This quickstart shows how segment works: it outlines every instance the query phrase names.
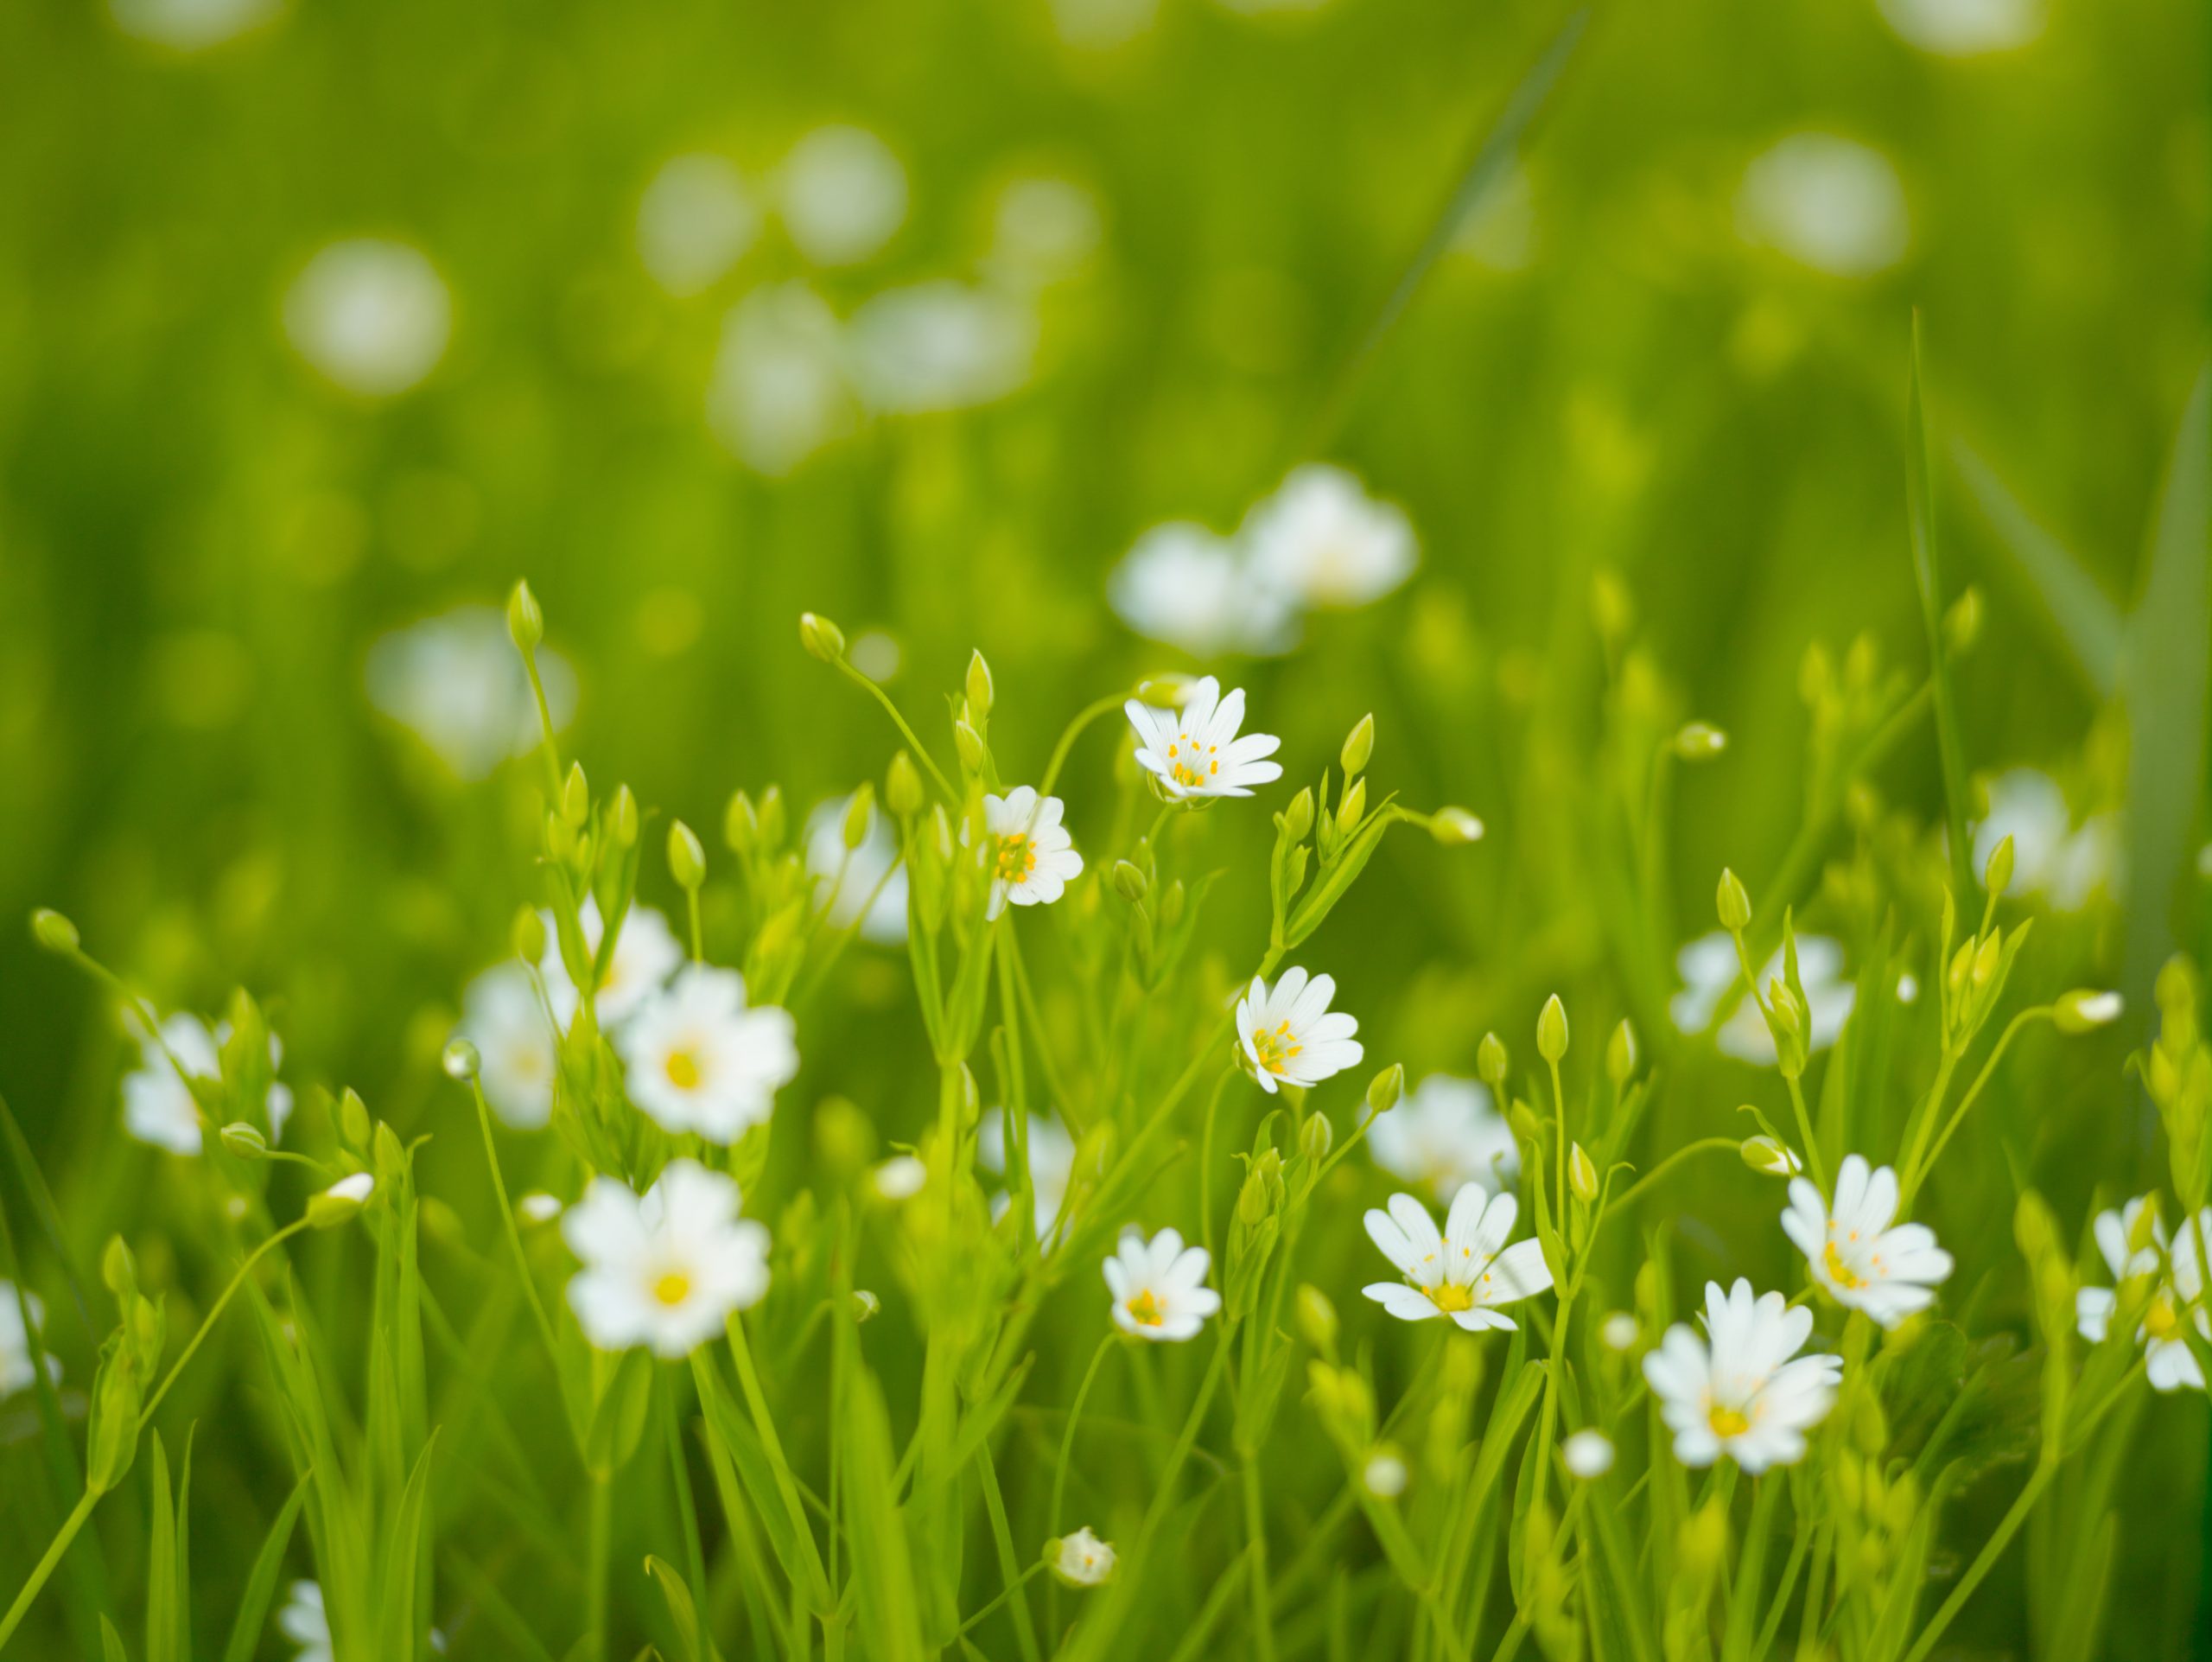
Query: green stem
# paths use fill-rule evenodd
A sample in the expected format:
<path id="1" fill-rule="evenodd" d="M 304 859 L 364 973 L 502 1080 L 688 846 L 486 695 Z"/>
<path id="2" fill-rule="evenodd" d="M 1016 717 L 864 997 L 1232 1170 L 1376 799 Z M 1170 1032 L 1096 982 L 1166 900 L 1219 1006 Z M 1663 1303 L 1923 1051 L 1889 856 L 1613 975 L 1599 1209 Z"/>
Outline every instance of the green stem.
<path id="1" fill-rule="evenodd" d="M 1989 1055 L 1922 1162 L 1916 1158 L 1908 1168 L 1901 1192 L 1899 1217 L 1905 1216 L 1913 1198 L 1954 1134 L 1957 1131 L 2016 1035 L 2031 1020 L 2050 1018 L 2056 1014 L 2054 1006 L 2042 1005 L 2022 1010 L 2009 1022 Z M 1933 1122 L 1932 1110 L 1923 1125 Z"/>
<path id="2" fill-rule="evenodd" d="M 1737 1139 L 1717 1137 L 1696 1141 L 1675 1151 L 1637 1180 L 1618 1200 L 1612 1202 L 1610 1210 L 1623 1211 L 1648 1188 L 1655 1183 L 1675 1165 L 1697 1153 L 1726 1149 L 1735 1153 L 1742 1146 Z"/>
<path id="3" fill-rule="evenodd" d="M 205 1339 L 256 1263 L 284 1239 L 309 1226 L 304 1216 L 266 1239 L 245 1258 L 209 1310 L 193 1337 L 156 1391 L 142 1407 L 138 1419 L 141 1428 L 151 1420 L 153 1413 Z"/>
<path id="4" fill-rule="evenodd" d="M 1249 1453 L 1242 1459 L 1243 1498 L 1251 1569 L 1247 1585 L 1251 1606 L 1253 1653 L 1263 1662 L 1272 1662 L 1275 1653 L 1268 1583 L 1267 1538 L 1261 1475 L 1256 1460 Z"/>
<path id="5" fill-rule="evenodd" d="M 912 752 L 950 803 L 957 805 L 962 800 L 961 793 L 954 788 L 889 696 L 876 683 L 841 658 L 835 664 L 841 672 L 874 697 L 892 719 Z"/>
<path id="6" fill-rule="evenodd" d="M 2056 1458 L 2047 1451 L 2013 1505 L 1904 1659 L 1904 1662 L 1923 1662 L 1945 1630 L 1960 1612 L 2038 1502 L 2056 1473 Z"/>
<path id="7" fill-rule="evenodd" d="M 497 1155 L 488 1105 L 479 1079 L 472 1077 L 470 1085 L 478 1111 L 480 1125 L 505 1232 L 518 1268 L 521 1283 L 557 1380 L 562 1383 L 564 1404 L 569 1408 L 570 1427 L 581 1452 L 583 1439 L 567 1389 L 556 1338 L 549 1315 L 542 1302 L 524 1248 Z"/>
<path id="8" fill-rule="evenodd" d="M 1081 710 L 1071 722 L 1061 735 L 1052 755 L 1041 782 L 1037 788 L 1039 798 L 1050 796 L 1074 743 L 1082 732 L 1099 718 L 1122 710 L 1130 694 L 1116 693 L 1102 698 Z"/>
<path id="9" fill-rule="evenodd" d="M 686 891 L 693 962 L 697 965 L 704 962 L 699 889 L 696 887 L 689 887 Z"/>
<path id="10" fill-rule="evenodd" d="M 591 1487 L 588 1551 L 589 1561 L 584 1568 L 587 1577 L 587 1630 L 591 1655 L 603 1662 L 609 1657 L 607 1623 L 608 1599 L 607 1561 L 610 1549 L 611 1519 L 611 1483 L 607 1476 L 595 1473 L 590 1478 Z"/>
<path id="11" fill-rule="evenodd" d="M 77 1501 L 4 1617 L 0 1619 L 0 1649 L 3 1649 L 35 1598 L 90 1516 L 100 1496 L 89 1489 Z"/>
<path id="12" fill-rule="evenodd" d="M 795 1535 L 804 1554 L 811 1587 L 804 1590 L 825 1610 L 831 1599 L 816 1540 L 759 1379 L 741 1315 L 732 1313 L 726 1328 L 747 1404 L 768 1458 Z"/>

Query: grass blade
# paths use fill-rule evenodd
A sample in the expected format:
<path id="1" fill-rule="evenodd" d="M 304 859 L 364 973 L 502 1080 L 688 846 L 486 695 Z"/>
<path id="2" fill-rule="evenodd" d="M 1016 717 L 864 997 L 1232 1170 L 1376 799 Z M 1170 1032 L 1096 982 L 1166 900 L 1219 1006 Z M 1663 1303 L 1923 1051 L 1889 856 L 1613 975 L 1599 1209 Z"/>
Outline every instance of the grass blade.
<path id="1" fill-rule="evenodd" d="M 264 1538 L 248 1577 L 223 1654 L 225 1662 L 251 1662 L 283 1566 L 283 1560 L 314 1474 L 311 1471 L 300 1478 Z"/>

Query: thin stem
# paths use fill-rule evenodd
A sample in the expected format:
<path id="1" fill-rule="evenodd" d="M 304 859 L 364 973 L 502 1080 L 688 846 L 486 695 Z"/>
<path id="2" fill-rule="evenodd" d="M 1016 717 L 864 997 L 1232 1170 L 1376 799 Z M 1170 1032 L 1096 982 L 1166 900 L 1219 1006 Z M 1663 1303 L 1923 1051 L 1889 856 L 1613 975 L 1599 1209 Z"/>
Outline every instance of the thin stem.
<path id="1" fill-rule="evenodd" d="M 1733 1152 L 1740 1149 L 1741 1144 L 1738 1140 L 1723 1137 L 1700 1139 L 1678 1149 L 1642 1176 L 1618 1200 L 1611 1202 L 1610 1210 L 1624 1210 L 1648 1188 L 1656 1182 L 1674 1167 L 1686 1159 L 1699 1153 L 1725 1149 Z"/>
<path id="2" fill-rule="evenodd" d="M 0 1648 L 3 1648 L 90 1515 L 100 1495 L 90 1489 L 82 1494 L 60 1527 L 52 1542 L 3 1618 L 0 1618 Z"/>
<path id="3" fill-rule="evenodd" d="M 2055 1013 L 2054 1006 L 2042 1005 L 2022 1010 L 2010 1022 L 1923 1160 L 1910 1166 L 1901 1190 L 1900 1217 L 1904 1212 L 1967 1114 L 2016 1035 L 2031 1020 L 2050 1018 Z"/>
<path id="4" fill-rule="evenodd" d="M 691 946 L 691 955 L 695 964 L 704 963 L 700 898 L 698 888 L 694 886 L 686 888 Z"/>
<path id="5" fill-rule="evenodd" d="M 961 801 L 961 793 L 954 788 L 891 698 L 879 685 L 842 659 L 837 659 L 835 666 L 874 697 L 889 716 L 919 761 L 947 799 L 956 805 Z"/>
<path id="6" fill-rule="evenodd" d="M 1238 1069 L 1224 1069 L 1209 1101 L 1203 1135 L 1200 1172 L 1202 1241 L 1211 1259 L 1214 1258 L 1213 1215 L 1211 1200 L 1214 1149 L 1218 1110 L 1228 1083 L 1237 1076 Z"/>
<path id="7" fill-rule="evenodd" d="M 304 1216 L 264 1239 L 244 1261 L 211 1308 L 188 1345 L 139 1413 L 139 1425 L 143 1428 L 192 1358 L 255 1264 L 285 1239 L 309 1226 Z"/>
<path id="8" fill-rule="evenodd" d="M 498 1159 L 488 1105 L 479 1079 L 472 1077 L 469 1083 L 476 1105 L 490 1173 L 493 1182 L 505 1232 L 517 1264 L 522 1286 L 558 1380 L 562 1376 L 560 1353 L 551 1321 L 539 1296 Z M 582 1436 L 570 1413 L 572 1435 Z"/>
<path id="9" fill-rule="evenodd" d="M 611 1482 L 607 1475 L 594 1472 L 591 1478 L 587 1574 L 587 1632 L 591 1648 L 590 1654 L 602 1662 L 608 1659 L 608 1587 L 607 1567 L 611 1528 Z"/>
<path id="10" fill-rule="evenodd" d="M 1010 1583 L 998 1595 L 968 1617 L 956 1631 L 955 1638 L 963 1635 L 983 1621 L 1014 1595 L 1027 1582 L 1046 1568 L 1046 1561 L 1040 1558 Z"/>
<path id="11" fill-rule="evenodd" d="M 1130 694 L 1116 693 L 1099 699 L 1079 712 L 1063 732 L 1052 753 L 1038 790 L 1040 798 L 1050 796 L 1077 738 L 1096 720 L 1122 709 Z"/>
<path id="12" fill-rule="evenodd" d="M 1904 1662 L 1922 1662 L 1970 1597 L 2037 1505 L 2056 1473 L 2056 1459 L 2047 1452 L 2007 1513 L 1907 1655 Z"/>
<path id="13" fill-rule="evenodd" d="M 1243 1500 L 1251 1570 L 1248 1582 L 1251 1614 L 1254 1654 L 1263 1662 L 1272 1662 L 1275 1653 L 1268 1582 L 1267 1539 L 1261 1475 L 1256 1459 L 1248 1453 L 1242 1461 Z"/>

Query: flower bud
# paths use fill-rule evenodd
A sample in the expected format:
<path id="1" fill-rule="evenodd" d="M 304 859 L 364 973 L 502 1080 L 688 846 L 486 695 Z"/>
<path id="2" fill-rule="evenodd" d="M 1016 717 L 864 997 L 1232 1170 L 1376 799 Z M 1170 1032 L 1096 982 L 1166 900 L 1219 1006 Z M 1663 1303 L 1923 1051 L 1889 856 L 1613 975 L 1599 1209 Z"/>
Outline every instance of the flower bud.
<path id="1" fill-rule="evenodd" d="M 2001 895 L 2009 888 L 2015 865 L 2014 839 L 2009 834 L 2001 838 L 1986 862 L 1984 873 L 1984 887 L 1990 895 Z"/>
<path id="2" fill-rule="evenodd" d="M 1307 1118 L 1300 1129 L 1300 1149 L 1306 1159 L 1317 1166 L 1326 1159 L 1333 1145 L 1333 1130 L 1325 1114 L 1315 1113 Z"/>
<path id="3" fill-rule="evenodd" d="M 609 824 L 614 846 L 625 851 L 636 844 L 640 827 L 640 815 L 635 795 L 626 783 L 618 786 L 613 801 Z"/>
<path id="4" fill-rule="evenodd" d="M 987 719 L 993 707 L 995 691 L 991 672 L 984 656 L 978 650 L 973 652 L 966 672 L 964 688 L 969 715 L 976 720 Z"/>
<path id="5" fill-rule="evenodd" d="M 543 620 L 541 608 L 527 582 L 524 580 L 517 583 L 509 597 L 506 610 L 507 627 L 512 640 L 519 651 L 526 654 L 533 651 L 543 637 Z"/>
<path id="6" fill-rule="evenodd" d="M 1379 1116 L 1390 1111 L 1400 1099 L 1403 1092 L 1405 1072 L 1402 1063 L 1393 1063 L 1373 1077 L 1366 1092 L 1366 1101 L 1372 1115 Z"/>
<path id="7" fill-rule="evenodd" d="M 1112 871 L 1112 881 L 1116 894 L 1126 901 L 1134 904 L 1142 901 L 1147 891 L 1148 884 L 1142 869 L 1124 858 L 1116 862 Z"/>
<path id="8" fill-rule="evenodd" d="M 811 612 L 804 612 L 798 621 L 801 644 L 810 654 L 827 664 L 840 664 L 845 659 L 846 639 L 837 626 L 829 619 Z"/>
<path id="9" fill-rule="evenodd" d="M 969 774 L 978 774 L 982 771 L 986 752 L 980 733 L 968 718 L 964 716 L 954 723 L 954 736 L 956 749 L 963 767 Z"/>
<path id="10" fill-rule="evenodd" d="M 1349 835 L 1358 825 L 1365 812 L 1366 796 L 1366 781 L 1363 779 L 1353 782 L 1342 796 L 1334 818 L 1339 835 Z"/>
<path id="11" fill-rule="evenodd" d="M 1501 1094 L 1510 1067 L 1509 1051 L 1502 1040 L 1493 1032 L 1486 1032 L 1478 1047 L 1477 1062 L 1478 1075 L 1491 1088 L 1494 1094 Z"/>
<path id="12" fill-rule="evenodd" d="M 671 873 L 681 888 L 694 892 L 702 884 L 705 874 L 703 849 L 696 835 L 681 819 L 671 822 L 668 841 L 668 858 Z"/>
<path id="13" fill-rule="evenodd" d="M 368 1149 L 372 1137 L 373 1123 L 365 1103 L 357 1092 L 349 1086 L 342 1092 L 339 1106 L 339 1128 L 341 1139 L 351 1148 L 364 1151 Z"/>
<path id="14" fill-rule="evenodd" d="M 1314 818 L 1314 799 L 1311 787 L 1301 789 L 1282 812 L 1281 822 L 1283 838 L 1292 844 L 1302 842 L 1311 831 Z"/>
<path id="15" fill-rule="evenodd" d="M 842 826 L 842 845 L 849 850 L 857 850 L 866 842 L 874 811 L 874 794 L 872 784 L 862 782 L 853 793 L 844 812 Z"/>
<path id="16" fill-rule="evenodd" d="M 1557 995 L 1554 994 L 1548 998 L 1540 1015 L 1536 1032 L 1536 1041 L 1539 1054 L 1547 1063 L 1554 1064 L 1566 1055 L 1569 1046 L 1568 1023 L 1563 1006 Z"/>
<path id="17" fill-rule="evenodd" d="M 1762 1135 L 1745 1139 L 1740 1146 L 1739 1152 L 1745 1162 L 1751 1169 L 1765 1175 L 1782 1177 L 1793 1177 L 1803 1172 L 1802 1162 L 1795 1152 L 1774 1138 Z"/>
<path id="18" fill-rule="evenodd" d="M 221 1143 L 226 1150 L 242 1160 L 255 1161 L 265 1158 L 268 1153 L 267 1140 L 257 1128 L 242 1121 L 224 1125 L 219 1134 Z"/>
<path id="19" fill-rule="evenodd" d="M 32 933 L 38 945 L 46 951 L 65 956 L 75 953 L 80 946 L 80 934 L 72 920 L 62 914 L 48 908 L 37 908 L 31 915 Z"/>
<path id="20" fill-rule="evenodd" d="M 1236 1210 L 1237 1219 L 1248 1226 L 1256 1227 L 1281 1209 L 1285 1198 L 1281 1157 L 1279 1152 L 1269 1148 L 1253 1161 L 1239 1194 Z"/>
<path id="21" fill-rule="evenodd" d="M 590 798 L 587 778 L 580 762 L 572 762 L 563 784 L 560 811 L 564 820 L 572 827 L 582 827 L 588 818 Z"/>
<path id="22" fill-rule="evenodd" d="M 918 812 L 925 802 L 924 786 L 918 770 L 911 755 L 902 748 L 893 756 L 887 772 L 885 788 L 886 806 L 893 815 L 903 820 Z"/>
<path id="23" fill-rule="evenodd" d="M 1716 899 L 1719 920 L 1723 928 L 1732 934 L 1739 933 L 1748 926 L 1751 916 L 1751 907 L 1745 887 L 1732 870 L 1725 868 L 1719 882 Z"/>
<path id="24" fill-rule="evenodd" d="M 1325 1355 L 1333 1353 L 1339 1325 L 1337 1311 L 1327 1296 L 1312 1283 L 1301 1283 L 1296 1290 L 1294 1309 L 1295 1317 L 1302 1336 L 1312 1348 Z"/>
<path id="25" fill-rule="evenodd" d="M 1179 709 L 1187 697 L 1191 684 L 1189 677 L 1168 675 L 1148 679 L 1139 685 L 1135 695 L 1139 702 L 1152 709 Z"/>
<path id="26" fill-rule="evenodd" d="M 1606 1060 L 1608 1077 L 1618 1090 L 1633 1075 L 1638 1059 L 1637 1043 L 1631 1022 L 1625 1016 L 1617 1026 L 1608 1043 Z"/>
<path id="27" fill-rule="evenodd" d="M 345 1177 L 308 1201 L 306 1214 L 311 1227 L 329 1228 L 346 1223 L 359 1213 L 373 1193 L 376 1179 L 365 1170 Z"/>
<path id="28" fill-rule="evenodd" d="M 1363 771 L 1371 757 L 1375 735 L 1375 721 L 1371 712 L 1363 717 L 1351 730 L 1341 748 L 1339 760 L 1344 778 L 1348 780 L 1356 780 Z"/>
<path id="29" fill-rule="evenodd" d="M 1446 806 L 1437 810 L 1429 817 L 1429 828 L 1433 837 L 1440 844 L 1448 847 L 1464 846 L 1479 841 L 1484 834 L 1484 823 L 1466 809 L 1455 806 Z"/>
<path id="30" fill-rule="evenodd" d="M 853 1317 L 856 1325 L 863 1323 L 880 1313 L 881 1307 L 880 1301 L 877 1295 L 865 1289 L 855 1289 L 852 1295 Z"/>
<path id="31" fill-rule="evenodd" d="M 1571 1144 L 1568 1168 L 1569 1188 L 1576 1197 L 1586 1203 L 1595 1202 L 1599 1191 L 1599 1175 L 1594 1162 L 1579 1142 Z"/>
<path id="32" fill-rule="evenodd" d="M 1728 742 L 1727 735 L 1723 730 L 1701 721 L 1690 721 L 1678 729 L 1672 742 L 1672 748 L 1678 758 L 1687 762 L 1700 762 L 1717 757 L 1726 750 Z"/>
<path id="33" fill-rule="evenodd" d="M 2123 1012 L 2124 1002 L 2120 992 L 2108 990 L 2074 990 L 2061 996 L 2053 1007 L 2053 1022 L 2060 1033 L 2077 1035 L 2106 1025 L 2118 1019 Z"/>
<path id="34" fill-rule="evenodd" d="M 1969 585 L 1945 613 L 1942 621 L 1942 629 L 1948 647 L 1955 655 L 1969 653 L 1979 639 L 1983 616 L 1981 596 L 1979 589 Z"/>
<path id="35" fill-rule="evenodd" d="M 1974 958 L 1972 970 L 1972 980 L 1976 990 L 1986 989 L 1994 978 L 2001 961 L 2002 943 L 1999 932 L 1993 930 L 1983 942 Z"/>
<path id="36" fill-rule="evenodd" d="M 547 946 L 547 929 L 543 914 L 537 907 L 526 904 L 518 907 L 511 931 L 511 943 L 516 957 L 525 964 L 535 965 L 543 960 Z"/>

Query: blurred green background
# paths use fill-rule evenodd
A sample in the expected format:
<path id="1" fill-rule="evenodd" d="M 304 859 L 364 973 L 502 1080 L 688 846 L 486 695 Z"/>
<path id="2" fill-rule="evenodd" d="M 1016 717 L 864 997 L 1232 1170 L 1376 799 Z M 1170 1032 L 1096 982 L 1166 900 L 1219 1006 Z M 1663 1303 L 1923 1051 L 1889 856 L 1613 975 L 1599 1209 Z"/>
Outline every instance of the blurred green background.
<path id="1" fill-rule="evenodd" d="M 467 977 L 496 957 L 531 882 L 532 767 L 453 765 L 371 700 L 378 642 L 531 580 L 577 692 L 567 742 L 594 781 L 711 829 L 732 789 L 779 780 L 799 809 L 881 772 L 889 732 L 798 648 L 802 608 L 837 618 L 929 735 L 972 646 L 996 670 L 998 750 L 1033 771 L 1075 707 L 1151 668 L 1212 668 L 1244 685 L 1295 780 L 1319 772 L 1363 710 L 1378 715 L 1377 786 L 1474 809 L 1491 833 L 1471 855 L 1401 838 L 1310 956 L 1337 975 L 1376 1057 L 1466 1072 L 1484 1026 L 1524 1034 L 1545 991 L 1574 990 L 1577 1016 L 1658 1008 L 1619 965 L 1592 874 L 1607 812 L 1596 770 L 1620 677 L 1591 621 L 1593 579 L 1617 573 L 1664 708 L 1729 732 L 1719 762 L 1679 775 L 1670 817 L 1679 939 L 1701 932 L 1724 862 L 1761 890 L 1799 824 L 1806 759 L 1800 659 L 1867 629 L 1916 682 L 1927 659 L 1904 512 L 1909 315 L 1924 313 L 1948 600 L 1972 582 L 1986 607 L 1958 686 L 1970 766 L 2044 767 L 2082 816 L 2132 806 L 2125 676 L 2164 797 L 2127 903 L 2055 921 L 2031 982 L 2142 981 L 2149 940 L 2202 945 L 2202 544 L 2142 646 L 2161 487 L 2203 358 L 2212 152 L 2204 9 L 2172 0 L 1713 0 L 1598 8 L 1535 122 L 1370 356 L 1358 353 L 1512 93 L 1569 16 L 1559 5 L 1359 0 L 1268 9 L 1189 0 L 456 6 L 417 0 L 21 0 L 0 18 L 0 918 L 53 904 L 162 1005 L 213 1012 L 237 984 L 266 999 L 299 1085 L 351 1083 L 403 1128 L 448 1125 L 434 1063 Z M 1135 634 L 1106 604 L 1107 575 L 1147 527 L 1182 518 L 1227 532 L 1317 445 L 1410 514 L 1423 555 L 1413 581 L 1366 608 L 1314 617 L 1286 658 L 1199 664 Z M 164 1161 L 117 1130 L 124 1041 L 91 988 L 0 930 L 0 1086 L 86 1244 L 160 1194 Z M 836 1090 L 905 1136 L 929 1110 L 906 1076 L 924 1049 L 889 958 L 859 963 L 810 1033 L 796 1105 Z M 2021 1141 L 2068 1220 L 2133 1175 L 2119 1038 L 2062 1089 L 2073 1116 Z M 829 382 L 808 345 L 895 290 L 955 281 L 980 308 L 950 324 L 953 392 L 901 382 L 898 317 L 874 311 L 891 367 Z M 1882 771 L 1885 797 L 1927 825 L 1941 819 L 1936 746 L 1923 725 Z M 1109 741 L 1090 740 L 1065 791 L 1079 846 L 1105 837 Z M 833 124 L 881 141 L 810 200 L 793 148 Z M 1675 1092 L 1670 1125 L 1723 1130 L 1739 1080 Z M 359 238 L 404 248 L 353 288 L 319 253 Z M 1214 864 L 1258 855 L 1262 813 L 1209 827 Z M 839 220 L 884 181 L 895 160 L 892 229 Z M 1265 898 L 1232 878 L 1219 905 L 1255 937 Z M 455 1137 L 425 1181 L 479 1182 Z M 1002 347 L 962 382 L 963 328 Z"/>

